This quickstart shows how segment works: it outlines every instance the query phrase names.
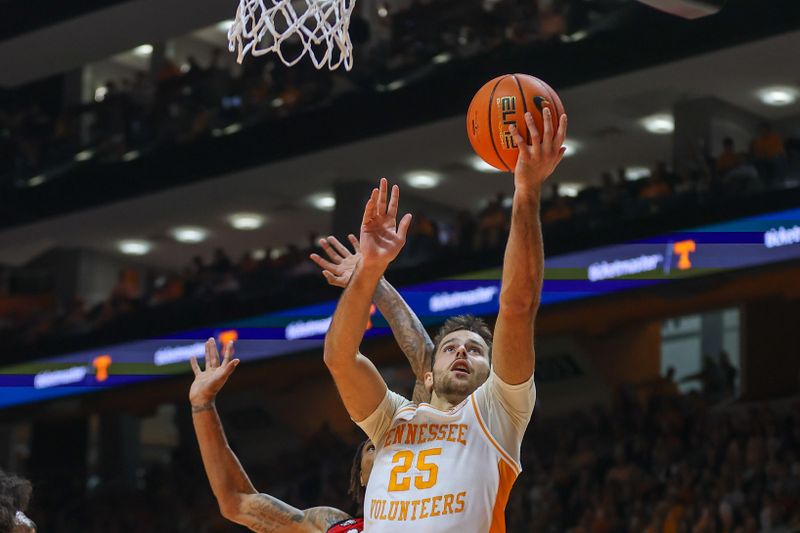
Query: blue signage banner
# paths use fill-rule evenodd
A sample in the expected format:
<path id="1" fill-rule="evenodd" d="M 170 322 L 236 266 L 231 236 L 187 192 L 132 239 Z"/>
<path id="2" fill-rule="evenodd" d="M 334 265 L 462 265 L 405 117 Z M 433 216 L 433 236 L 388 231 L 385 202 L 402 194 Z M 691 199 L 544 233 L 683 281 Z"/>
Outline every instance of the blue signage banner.
<path id="1" fill-rule="evenodd" d="M 160 337 L 104 347 L 36 361 L 0 367 L 0 408 L 122 386 L 189 372 L 188 359 L 193 356 L 203 358 L 203 342 L 211 336 L 221 341 L 236 340 L 236 356 L 246 362 L 320 348 L 337 302 L 328 302 L 270 313 L 209 328 L 201 328 Z M 800 208 L 761 215 L 664 235 L 547 258 L 542 303 L 547 305 L 653 286 L 675 280 L 800 259 Z M 464 313 L 488 316 L 497 312 L 501 270 L 497 269 L 401 288 L 401 294 L 426 325 L 440 323 L 448 316 Z M 373 312 L 366 336 L 390 335 L 390 331 L 377 309 Z"/>

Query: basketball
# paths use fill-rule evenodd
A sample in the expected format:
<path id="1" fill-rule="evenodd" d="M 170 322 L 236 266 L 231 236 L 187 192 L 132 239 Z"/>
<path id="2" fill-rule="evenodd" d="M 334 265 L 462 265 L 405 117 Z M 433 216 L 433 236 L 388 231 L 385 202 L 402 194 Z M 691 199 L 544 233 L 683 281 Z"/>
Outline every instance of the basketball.
<path id="1" fill-rule="evenodd" d="M 509 131 L 509 124 L 515 124 L 528 143 L 532 142 L 524 118 L 525 112 L 532 112 L 534 121 L 540 133 L 543 131 L 543 109 L 550 106 L 553 128 L 557 130 L 559 117 L 564 113 L 564 107 L 558 95 L 547 83 L 533 76 L 522 74 L 508 74 L 492 79 L 481 87 L 473 98 L 468 110 L 466 125 L 469 140 L 476 153 L 488 164 L 500 170 L 512 172 L 517 162 L 518 148 Z"/>

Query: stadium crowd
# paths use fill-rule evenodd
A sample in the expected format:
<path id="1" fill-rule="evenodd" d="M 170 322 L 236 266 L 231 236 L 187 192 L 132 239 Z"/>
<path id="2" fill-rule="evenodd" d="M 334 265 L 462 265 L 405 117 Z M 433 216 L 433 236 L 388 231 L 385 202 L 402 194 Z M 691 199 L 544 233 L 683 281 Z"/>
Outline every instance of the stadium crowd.
<path id="1" fill-rule="evenodd" d="M 388 91 L 400 80 L 405 84 L 422 79 L 442 64 L 457 58 L 465 59 L 484 54 L 504 45 L 517 46 L 560 40 L 569 41 L 569 36 L 580 31 L 583 38 L 598 31 L 610 30 L 622 4 L 615 0 L 561 0 L 533 2 L 514 0 L 490 0 L 466 3 L 455 0 L 415 0 L 392 13 L 390 6 L 379 3 L 378 16 L 355 15 L 350 27 L 360 68 L 351 74 L 314 69 L 310 61 L 302 61 L 290 69 L 278 64 L 274 56 L 250 57 L 235 71 L 217 47 L 203 61 L 191 56 L 165 60 L 154 72 L 138 71 L 130 77 L 105 82 L 95 93 L 95 101 L 54 109 L 32 100 L 24 89 L 0 106 L 0 187 L 28 187 L 37 174 L 55 175 L 89 157 L 103 161 L 127 161 L 161 147 L 190 142 L 209 135 L 217 136 L 305 109 L 314 109 L 330 104 L 334 97 L 349 91 Z M 292 45 L 287 43 L 286 57 L 293 57 Z"/>
<path id="2" fill-rule="evenodd" d="M 711 402 L 706 394 L 695 392 L 679 395 L 676 384 L 665 377 L 646 400 L 631 387 L 624 388 L 612 408 L 600 407 L 558 418 L 535 418 L 523 444 L 524 471 L 514 487 L 507 509 L 508 532 L 577 533 L 788 533 L 800 530 L 800 402 L 796 399 L 770 405 L 744 405 Z M 78 498 L 73 494 L 39 494 L 32 517 L 44 531 L 75 532 L 221 532 L 242 530 L 222 519 L 205 480 L 195 441 L 190 439 L 174 451 L 171 464 L 151 465 L 141 477 L 140 487 L 132 492 L 101 486 Z M 246 467 L 257 488 L 301 508 L 323 504 L 353 510 L 346 493 L 353 442 L 346 442 L 324 428 L 315 437 L 292 452 L 278 455 L 266 467 Z M 236 434 L 230 437 L 236 449 Z"/>

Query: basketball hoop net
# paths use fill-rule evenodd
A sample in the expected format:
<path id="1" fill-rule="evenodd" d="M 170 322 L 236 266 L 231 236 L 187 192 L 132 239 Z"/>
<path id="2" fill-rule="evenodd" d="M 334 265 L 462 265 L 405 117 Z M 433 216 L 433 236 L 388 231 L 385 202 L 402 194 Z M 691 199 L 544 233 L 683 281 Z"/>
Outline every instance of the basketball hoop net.
<path id="1" fill-rule="evenodd" d="M 288 66 L 293 66 L 305 55 L 309 55 L 317 70 L 326 67 L 333 71 L 343 64 L 348 72 L 352 67 L 352 45 L 349 35 L 350 16 L 357 0 L 294 0 L 298 8 L 289 0 L 240 0 L 235 19 L 228 32 L 229 50 L 237 53 L 237 62 L 241 63 L 248 52 L 257 57 L 272 52 L 276 53 L 282 62 Z M 289 41 L 300 43 L 302 50 L 292 58 L 287 58 L 282 47 Z"/>

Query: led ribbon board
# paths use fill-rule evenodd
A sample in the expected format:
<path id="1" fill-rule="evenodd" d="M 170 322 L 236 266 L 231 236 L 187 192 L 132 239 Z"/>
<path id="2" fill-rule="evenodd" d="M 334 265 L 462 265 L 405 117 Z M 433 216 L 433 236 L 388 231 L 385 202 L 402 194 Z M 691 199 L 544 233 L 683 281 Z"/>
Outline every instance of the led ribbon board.
<path id="1" fill-rule="evenodd" d="M 221 341 L 236 340 L 236 356 L 247 362 L 313 349 L 320 349 L 337 302 L 328 302 L 270 313 L 209 328 L 196 329 L 162 337 L 114 345 L 41 360 L 0 367 L 0 408 L 122 386 L 189 372 L 188 360 L 192 356 L 203 357 L 205 338 L 214 337 Z M 547 305 L 653 286 L 682 278 L 701 276 L 792 260 L 800 259 L 800 209 L 793 209 L 569 254 L 547 258 L 542 304 Z M 405 287 L 399 291 L 425 324 L 441 323 L 448 316 L 463 313 L 490 315 L 497 312 L 501 269 L 497 268 L 449 279 Z M 384 319 L 374 308 L 366 336 L 390 335 Z"/>

